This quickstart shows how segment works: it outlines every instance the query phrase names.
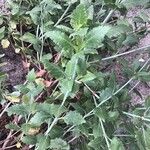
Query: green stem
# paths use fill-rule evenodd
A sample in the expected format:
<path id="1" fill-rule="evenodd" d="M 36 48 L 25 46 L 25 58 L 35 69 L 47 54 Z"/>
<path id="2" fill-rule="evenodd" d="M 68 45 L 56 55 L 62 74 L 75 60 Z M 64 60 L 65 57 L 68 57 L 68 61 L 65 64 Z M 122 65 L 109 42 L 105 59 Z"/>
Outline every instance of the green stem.
<path id="1" fill-rule="evenodd" d="M 103 58 L 100 60 L 104 61 L 117 58 L 118 57 L 126 55 L 132 53 L 140 51 L 144 50 L 142 51 L 146 50 L 145 51 L 150 49 L 150 45 L 148 45 L 140 48 L 134 49 L 133 50 L 122 53 L 114 55 L 109 57 Z"/>
<path id="2" fill-rule="evenodd" d="M 108 141 L 107 135 L 105 131 L 103 123 L 101 119 L 99 119 L 101 126 L 104 137 L 108 148 L 108 150 L 112 150 L 110 148 L 110 145 Z"/>
<path id="3" fill-rule="evenodd" d="M 48 135 L 49 133 L 52 129 L 59 119 L 59 116 L 55 117 L 53 121 L 50 126 L 49 128 L 48 126 L 47 132 L 46 130 L 45 135 Z M 58 113 L 59 115 L 59 110 L 63 107 L 66 100 L 69 94 L 70 93 L 66 93 L 62 102 L 59 108 L 58 109 Z"/>
<path id="4" fill-rule="evenodd" d="M 150 122 L 150 119 L 146 118 L 142 116 L 140 116 L 126 112 L 123 112 L 123 114 L 127 115 L 134 118 L 138 118 L 144 121 L 146 121 Z"/>
<path id="5" fill-rule="evenodd" d="M 56 27 L 61 21 L 67 13 L 71 5 L 71 3 L 70 3 L 62 15 L 59 19 L 55 24 L 54 27 Z"/>

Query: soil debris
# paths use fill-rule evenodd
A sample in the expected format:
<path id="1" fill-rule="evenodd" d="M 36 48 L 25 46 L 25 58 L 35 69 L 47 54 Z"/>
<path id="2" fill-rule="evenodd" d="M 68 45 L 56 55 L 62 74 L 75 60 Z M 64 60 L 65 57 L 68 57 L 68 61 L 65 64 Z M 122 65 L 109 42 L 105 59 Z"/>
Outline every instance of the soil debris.
<path id="1" fill-rule="evenodd" d="M 25 80 L 25 76 L 27 72 L 27 70 L 23 67 L 22 58 L 20 54 L 16 54 L 14 50 L 12 45 L 11 44 L 8 48 L 4 49 L 1 47 L 0 46 L 1 51 L 0 53 L 5 55 L 1 58 L 0 63 L 7 63 L 1 67 L 0 66 L 0 71 L 6 73 L 8 76 L 7 80 L 6 78 L 7 87 L 13 88 L 13 86 L 23 83 Z"/>

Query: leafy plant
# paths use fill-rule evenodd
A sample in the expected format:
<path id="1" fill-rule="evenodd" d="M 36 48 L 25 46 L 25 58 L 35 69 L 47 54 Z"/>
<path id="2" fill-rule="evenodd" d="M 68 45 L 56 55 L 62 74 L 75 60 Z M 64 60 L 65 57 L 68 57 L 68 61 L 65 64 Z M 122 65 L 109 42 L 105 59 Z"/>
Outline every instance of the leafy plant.
<path id="1" fill-rule="evenodd" d="M 20 132 L 19 140 L 24 147 L 24 144 L 29 145 L 37 150 L 44 150 L 48 149 L 65 150 L 73 149 L 88 150 L 114 150 L 135 149 L 144 150 L 149 149 L 149 97 L 145 102 L 144 107 L 142 106 L 135 108 L 127 108 L 130 98 L 128 95 L 128 86 L 133 80 L 137 79 L 149 81 L 149 74 L 147 66 L 149 62 L 149 58 L 143 65 L 137 65 L 133 64 L 130 69 L 119 57 L 125 55 L 126 53 L 115 54 L 120 47 L 127 46 L 131 46 L 137 43 L 140 35 L 134 33 L 132 25 L 125 19 L 110 20 L 113 14 L 116 10 L 121 14 L 131 6 L 137 5 L 137 1 L 133 0 L 129 2 L 122 0 L 103 0 L 99 1 L 85 0 L 73 0 L 69 1 L 63 0 L 44 0 L 40 1 L 32 0 L 22 1 L 16 0 L 7 1 L 11 10 L 11 16 L 5 18 L 5 23 L 12 22 L 6 26 L 7 30 L 6 35 L 13 41 L 14 47 L 19 48 L 20 52 L 34 67 L 29 71 L 24 84 L 16 86 L 14 92 L 10 93 L 5 93 L 5 98 L 13 104 L 7 109 L 8 115 L 18 116 L 22 120 L 14 124 L 12 123 L 7 125 L 7 128 Z M 128 80 L 120 86 L 118 83 L 114 71 L 103 72 L 100 68 L 102 62 L 107 60 L 107 63 L 111 64 L 114 57 L 119 62 L 123 64 L 123 71 L 127 74 Z M 1 39 L 4 37 L 4 28 L 2 26 L 0 35 Z M 100 59 L 105 54 L 111 54 L 112 56 Z M 149 2 L 146 0 L 141 0 L 145 6 Z"/>

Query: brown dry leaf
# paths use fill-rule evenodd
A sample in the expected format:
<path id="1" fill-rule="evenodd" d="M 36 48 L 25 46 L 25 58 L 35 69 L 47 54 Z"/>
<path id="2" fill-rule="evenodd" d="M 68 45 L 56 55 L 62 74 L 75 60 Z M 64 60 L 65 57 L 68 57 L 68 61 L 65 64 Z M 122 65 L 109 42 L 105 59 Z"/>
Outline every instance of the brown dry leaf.
<path id="1" fill-rule="evenodd" d="M 23 61 L 22 61 L 24 68 L 29 68 L 30 67 L 30 63 Z"/>
<path id="2" fill-rule="evenodd" d="M 50 87 L 50 86 L 52 82 L 47 80 L 44 80 L 43 82 L 45 86 L 46 87 Z"/>
<path id="3" fill-rule="evenodd" d="M 38 133 L 39 133 L 40 128 L 30 128 L 28 132 L 28 135 L 34 135 Z"/>
<path id="4" fill-rule="evenodd" d="M 42 77 L 46 72 L 47 71 L 43 69 L 41 70 L 40 71 L 36 73 L 36 77 Z"/>
<path id="5" fill-rule="evenodd" d="M 9 47 L 10 43 L 8 40 L 9 39 L 3 39 L 1 42 L 2 48 L 4 48 L 4 49 Z"/>

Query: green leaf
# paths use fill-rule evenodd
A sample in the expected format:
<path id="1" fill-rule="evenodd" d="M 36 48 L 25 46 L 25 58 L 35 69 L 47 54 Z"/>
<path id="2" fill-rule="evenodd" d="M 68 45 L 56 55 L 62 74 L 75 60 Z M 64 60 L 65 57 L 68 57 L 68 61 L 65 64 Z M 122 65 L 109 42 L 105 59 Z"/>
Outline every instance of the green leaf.
<path id="1" fill-rule="evenodd" d="M 63 25 L 57 25 L 56 28 L 57 28 L 63 32 L 70 33 L 74 32 L 73 31 L 73 29 Z"/>
<path id="2" fill-rule="evenodd" d="M 135 133 L 135 137 L 137 142 L 138 148 L 141 150 L 145 150 L 145 144 L 143 136 L 141 132 L 142 131 L 136 131 Z"/>
<path id="3" fill-rule="evenodd" d="M 26 106 L 22 104 L 18 104 L 14 105 L 11 105 L 13 106 L 9 107 L 7 111 L 8 111 L 8 114 L 9 116 L 13 114 L 25 116 L 28 114 L 28 111 Z"/>
<path id="4" fill-rule="evenodd" d="M 68 112 L 64 118 L 65 123 L 68 124 L 77 126 L 78 125 L 85 123 L 85 122 L 84 118 L 77 112 L 75 111 L 72 111 Z"/>
<path id="5" fill-rule="evenodd" d="M 88 18 L 89 20 L 93 20 L 94 14 L 94 6 L 92 5 L 88 8 L 87 12 L 88 10 Z"/>
<path id="6" fill-rule="evenodd" d="M 62 129 L 64 128 L 56 125 L 52 128 L 52 129 L 50 133 L 49 132 L 49 137 L 52 139 L 54 139 L 58 137 L 61 137 L 62 136 L 64 132 L 63 133 L 64 130 Z"/>
<path id="7" fill-rule="evenodd" d="M 108 116 L 109 121 L 113 121 L 117 120 L 119 116 L 119 112 L 117 111 L 110 111 L 108 112 L 109 118 Z"/>
<path id="8" fill-rule="evenodd" d="M 130 34 L 130 36 L 129 34 L 123 42 L 124 45 L 127 46 L 133 46 L 139 42 L 137 41 L 139 41 L 137 36 L 133 34 Z"/>
<path id="9" fill-rule="evenodd" d="M 150 72 L 146 72 L 142 71 L 143 72 L 138 72 L 137 75 L 136 75 L 139 80 L 144 81 L 150 81 Z"/>
<path id="10" fill-rule="evenodd" d="M 37 144 L 36 144 L 39 150 L 47 150 L 48 146 L 49 148 L 50 143 L 50 139 L 44 135 L 41 134 L 37 136 Z"/>
<path id="11" fill-rule="evenodd" d="M 147 130 L 143 129 L 143 134 L 145 145 L 145 146 L 147 150 L 150 149 L 150 129 L 148 127 Z"/>
<path id="12" fill-rule="evenodd" d="M 93 48 L 97 48 L 103 45 L 102 44 L 102 43 L 106 34 L 107 34 L 111 27 L 109 26 L 99 26 L 94 28 L 90 31 L 89 32 L 86 37 L 85 42 L 85 48 L 89 48 L 87 49 Z"/>
<path id="13" fill-rule="evenodd" d="M 30 82 L 35 81 L 36 77 L 36 75 L 34 69 L 33 69 L 28 73 L 27 78 L 27 80 Z"/>
<path id="14" fill-rule="evenodd" d="M 48 53 L 49 54 L 46 54 L 42 56 L 42 61 L 41 59 L 42 62 L 49 61 L 51 58 L 52 60 L 52 54 Z"/>
<path id="15" fill-rule="evenodd" d="M 111 97 L 113 93 L 113 89 L 109 88 L 105 88 L 107 89 L 101 91 L 100 97 L 100 101 L 104 101 L 110 97 Z"/>
<path id="16" fill-rule="evenodd" d="M 10 129 L 16 131 L 20 130 L 20 127 L 17 125 L 13 123 L 10 123 L 5 126 L 7 128 L 5 129 Z"/>
<path id="17" fill-rule="evenodd" d="M 48 117 L 48 113 L 50 115 L 58 116 L 67 110 L 66 109 L 65 107 L 61 107 L 61 108 L 60 110 L 60 105 L 46 103 L 42 103 L 37 105 L 37 110 L 40 111 L 45 112 L 47 115 Z"/>
<path id="18" fill-rule="evenodd" d="M 102 128 L 101 128 L 100 124 L 96 122 L 93 127 L 93 132 L 94 138 L 97 138 L 103 136 Z"/>
<path id="19" fill-rule="evenodd" d="M 34 23 L 35 24 L 39 24 L 40 22 L 40 16 L 39 18 L 41 9 L 39 6 L 35 6 L 31 11 L 28 11 L 25 13 L 30 15 L 32 20 Z"/>
<path id="20" fill-rule="evenodd" d="M 27 42 L 33 44 L 37 44 L 39 41 L 34 34 L 27 32 L 19 39 L 25 42 Z"/>
<path id="21" fill-rule="evenodd" d="M 81 57 L 78 59 L 78 63 L 77 72 L 78 76 L 82 76 L 86 75 L 87 71 L 87 66 L 86 62 L 85 57 Z"/>
<path id="22" fill-rule="evenodd" d="M 46 68 L 48 72 L 54 77 L 58 79 L 60 78 L 64 78 L 65 76 L 65 74 L 63 70 L 57 65 L 53 63 L 50 63 L 47 61 L 42 62 L 44 63 L 45 70 Z"/>
<path id="23" fill-rule="evenodd" d="M 11 14 L 14 15 L 15 15 L 19 12 L 20 8 L 20 5 L 15 2 L 14 2 L 11 0 L 6 1 L 8 2 L 8 5 L 11 10 Z"/>
<path id="24" fill-rule="evenodd" d="M 45 35 L 46 37 L 51 39 L 55 44 L 63 50 L 68 51 L 69 49 L 70 52 L 75 49 L 75 47 L 72 42 L 66 34 L 60 31 L 48 31 L 50 32 L 46 32 Z"/>
<path id="25" fill-rule="evenodd" d="M 149 108 L 150 106 L 150 94 L 145 100 L 145 104 L 146 108 Z"/>
<path id="26" fill-rule="evenodd" d="M 105 121 L 108 117 L 107 111 L 105 109 L 101 108 L 97 108 L 94 110 L 94 114 L 102 120 Z"/>
<path id="27" fill-rule="evenodd" d="M 132 28 L 129 26 L 125 24 L 119 24 L 117 25 L 112 27 L 107 34 L 108 37 L 116 37 L 121 34 L 129 32 L 132 32 Z"/>
<path id="28" fill-rule="evenodd" d="M 80 4 L 80 6 L 79 4 L 73 12 L 71 16 L 71 22 L 70 23 L 72 27 L 76 30 L 80 29 L 80 28 L 85 26 L 87 24 L 88 16 L 85 6 L 82 4 Z"/>
<path id="29" fill-rule="evenodd" d="M 95 140 L 91 140 L 88 144 L 88 146 L 93 148 L 95 150 L 100 150 L 104 149 L 103 145 L 102 144 L 102 138 L 98 137 L 98 138 L 93 139 Z"/>
<path id="30" fill-rule="evenodd" d="M 51 149 L 62 150 L 70 150 L 70 146 L 68 145 L 66 141 L 65 141 L 60 138 L 57 138 L 52 140 L 51 139 L 50 146 Z"/>
<path id="31" fill-rule="evenodd" d="M 78 57 L 73 56 L 71 60 L 67 62 L 69 63 L 66 64 L 66 67 L 65 72 L 67 76 L 70 80 L 74 80 L 76 76 L 77 68 L 78 61 Z"/>
<path id="32" fill-rule="evenodd" d="M 111 142 L 110 149 L 113 150 L 125 150 L 125 149 L 121 141 L 117 138 L 113 138 Z"/>
<path id="33" fill-rule="evenodd" d="M 29 145 L 33 145 L 36 144 L 37 140 L 36 136 L 26 135 L 25 137 L 25 134 L 22 138 L 22 142 Z"/>
<path id="34" fill-rule="evenodd" d="M 60 82 L 61 91 L 64 95 L 71 92 L 73 88 L 74 82 L 74 80 L 64 79 L 61 81 Z"/>
<path id="35" fill-rule="evenodd" d="M 43 123 L 47 121 L 51 116 L 52 115 L 49 115 L 43 112 L 38 112 L 30 119 L 29 123 L 33 124 L 34 125 L 39 126 Z"/>
<path id="36" fill-rule="evenodd" d="M 117 87 L 116 82 L 116 77 L 114 73 L 112 73 L 108 82 L 108 86 L 111 90 L 112 88 L 113 93 L 116 89 L 116 85 Z"/>
<path id="37" fill-rule="evenodd" d="M 4 73 L 0 72 L 0 82 L 4 81 L 7 77 L 8 76 Z"/>
<path id="38" fill-rule="evenodd" d="M 4 26 L 0 28 L 0 40 L 4 38 L 4 34 L 5 28 Z"/>

